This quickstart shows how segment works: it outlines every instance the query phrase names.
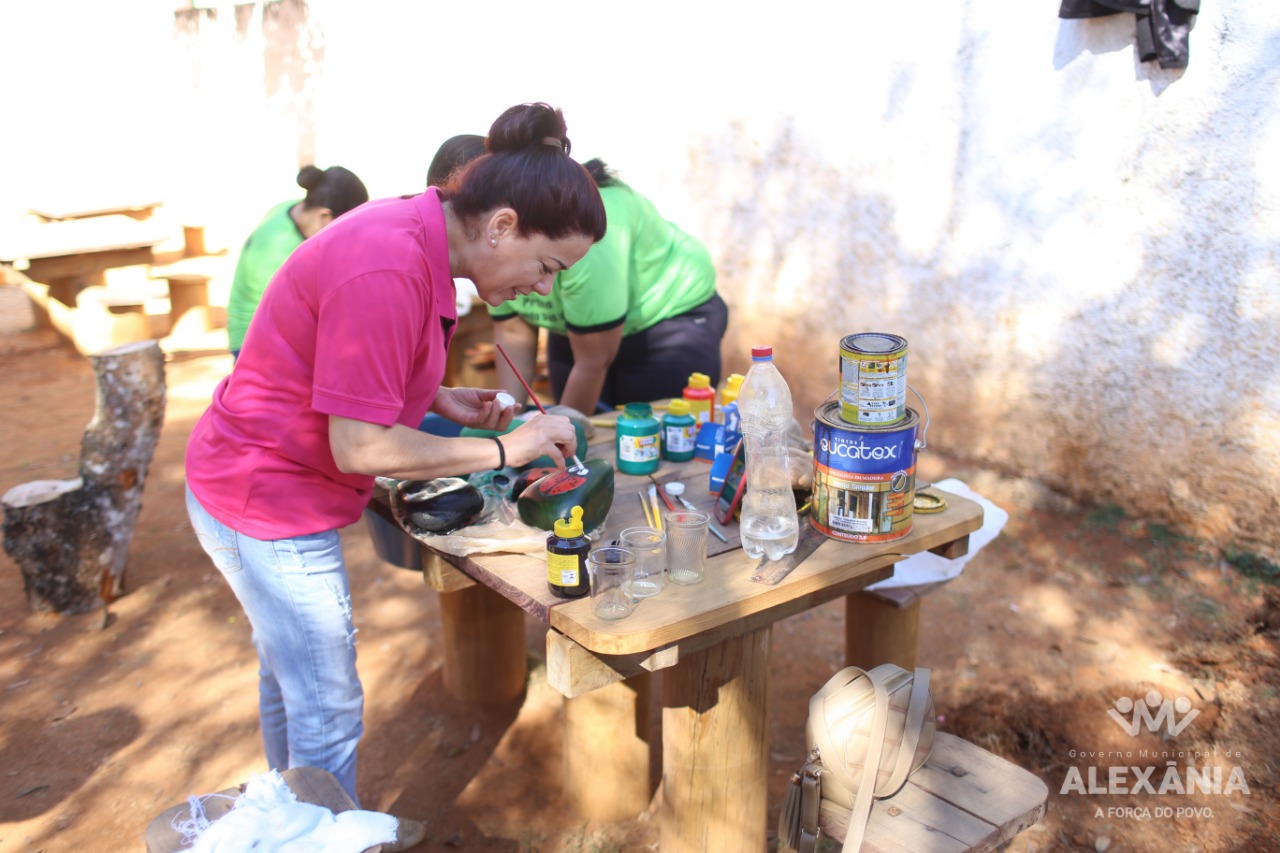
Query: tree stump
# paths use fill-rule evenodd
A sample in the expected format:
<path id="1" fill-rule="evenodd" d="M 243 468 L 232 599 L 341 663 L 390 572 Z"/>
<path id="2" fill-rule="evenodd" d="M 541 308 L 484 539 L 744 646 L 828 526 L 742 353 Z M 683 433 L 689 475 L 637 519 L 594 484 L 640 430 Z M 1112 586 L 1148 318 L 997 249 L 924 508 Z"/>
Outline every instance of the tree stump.
<path id="1" fill-rule="evenodd" d="M 128 552 L 141 504 L 143 485 L 162 428 L 165 405 L 164 355 L 156 341 L 128 343 L 89 356 L 97 378 L 96 410 L 82 437 L 78 479 L 34 481 L 14 487 L 3 496 L 5 550 L 20 567 L 30 610 L 80 614 L 106 604 L 123 592 Z"/>

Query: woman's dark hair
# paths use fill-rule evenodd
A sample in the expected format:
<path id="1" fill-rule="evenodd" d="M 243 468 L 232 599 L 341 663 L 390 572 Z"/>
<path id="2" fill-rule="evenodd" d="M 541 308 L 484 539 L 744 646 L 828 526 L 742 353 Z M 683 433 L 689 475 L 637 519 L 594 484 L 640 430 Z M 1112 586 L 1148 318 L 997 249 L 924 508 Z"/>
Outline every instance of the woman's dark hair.
<path id="1" fill-rule="evenodd" d="M 427 186 L 443 187 L 455 171 L 485 153 L 485 137 L 473 134 L 462 134 L 450 138 L 441 145 L 431 162 L 427 174 Z"/>
<path id="2" fill-rule="evenodd" d="M 611 186 L 618 182 L 615 173 L 609 169 L 606 163 L 597 157 L 582 164 L 598 187 L 604 187 Z"/>
<path id="3" fill-rule="evenodd" d="M 606 214 L 595 183 L 584 167 L 567 156 L 571 149 L 562 112 L 542 102 L 509 107 L 491 126 L 486 142 L 488 153 L 475 159 L 454 175 L 440 193 L 467 228 L 475 228 L 478 217 L 500 207 L 511 207 L 518 215 L 518 231 L 523 237 L 537 232 L 555 240 L 573 234 L 583 234 L 598 242 L 605 234 Z"/>
<path id="4" fill-rule="evenodd" d="M 297 184 L 308 191 L 302 205 L 310 210 L 320 207 L 328 208 L 336 218 L 368 201 L 370 197 L 365 186 L 355 174 L 341 166 L 333 166 L 323 170 L 313 165 L 308 165 L 301 169 L 297 177 Z"/>

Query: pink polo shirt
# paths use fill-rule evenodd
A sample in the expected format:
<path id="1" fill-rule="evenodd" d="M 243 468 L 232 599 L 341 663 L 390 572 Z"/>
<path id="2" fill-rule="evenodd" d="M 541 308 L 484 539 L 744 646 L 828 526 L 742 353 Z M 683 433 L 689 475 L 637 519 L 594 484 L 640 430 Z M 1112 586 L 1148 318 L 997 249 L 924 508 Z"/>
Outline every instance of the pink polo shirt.
<path id="1" fill-rule="evenodd" d="M 445 373 L 447 348 L 458 318 L 443 213 L 436 190 L 411 198 L 372 201 L 343 216 L 297 248 L 272 279 L 250 325 L 243 350 L 232 373 L 217 386 L 211 404 L 190 435 L 186 458 L 187 481 L 199 501 L 217 520 L 255 539 L 274 540 L 335 529 L 357 521 L 371 493 L 373 477 L 339 472 L 329 445 L 328 416 L 333 415 L 389 426 L 397 423 L 416 428 L 433 401 Z"/>

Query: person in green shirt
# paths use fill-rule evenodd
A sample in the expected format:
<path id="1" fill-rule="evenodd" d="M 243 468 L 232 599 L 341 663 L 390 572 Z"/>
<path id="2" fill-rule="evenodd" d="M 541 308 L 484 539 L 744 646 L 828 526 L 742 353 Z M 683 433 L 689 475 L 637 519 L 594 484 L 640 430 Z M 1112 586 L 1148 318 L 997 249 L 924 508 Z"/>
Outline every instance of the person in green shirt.
<path id="1" fill-rule="evenodd" d="M 227 304 L 228 347 L 234 358 L 239 356 L 251 320 L 273 275 L 295 249 L 307 238 L 317 233 L 336 218 L 369 200 L 368 190 L 356 175 L 343 167 L 334 166 L 324 170 L 309 164 L 299 171 L 296 183 L 307 191 L 303 199 L 283 202 L 272 208 L 244 243 L 236 266 Z"/>
<path id="2" fill-rule="evenodd" d="M 708 251 L 701 242 L 664 218 L 649 200 L 617 178 L 599 158 L 583 164 L 598 184 L 607 215 L 607 234 L 573 268 L 558 273 L 549 295 L 530 291 L 491 310 L 496 339 L 526 379 L 533 380 L 539 329 L 547 329 L 547 362 L 555 401 L 587 414 L 626 403 L 680 396 L 692 372 L 706 373 L 716 385 L 721 375 L 720 345 L 727 326 L 728 308 L 716 291 L 716 272 Z M 497 359 L 498 385 L 522 403 L 528 395 L 504 359 Z"/>

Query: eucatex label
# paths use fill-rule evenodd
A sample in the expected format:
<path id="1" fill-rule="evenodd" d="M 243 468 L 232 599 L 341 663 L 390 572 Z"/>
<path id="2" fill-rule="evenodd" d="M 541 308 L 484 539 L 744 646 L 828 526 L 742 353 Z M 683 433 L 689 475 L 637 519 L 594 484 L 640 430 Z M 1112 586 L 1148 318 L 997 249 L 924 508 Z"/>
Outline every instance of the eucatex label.
<path id="1" fill-rule="evenodd" d="M 812 525 L 827 536 L 850 541 L 889 541 L 909 534 L 912 525 L 918 415 L 909 409 L 902 423 L 891 427 L 869 428 L 854 427 L 841 419 L 837 402 L 828 402 L 815 411 L 814 434 L 814 477 Z"/>
<path id="2" fill-rule="evenodd" d="M 913 456 L 915 431 L 914 425 L 909 429 L 883 433 L 826 431 L 815 438 L 815 462 L 829 469 L 843 472 L 861 474 L 891 474 L 900 469 L 914 466 Z"/>

